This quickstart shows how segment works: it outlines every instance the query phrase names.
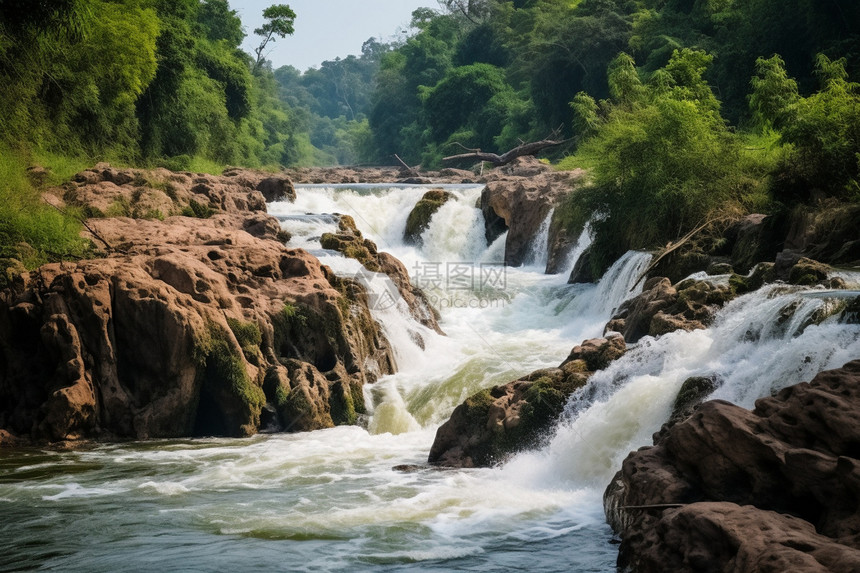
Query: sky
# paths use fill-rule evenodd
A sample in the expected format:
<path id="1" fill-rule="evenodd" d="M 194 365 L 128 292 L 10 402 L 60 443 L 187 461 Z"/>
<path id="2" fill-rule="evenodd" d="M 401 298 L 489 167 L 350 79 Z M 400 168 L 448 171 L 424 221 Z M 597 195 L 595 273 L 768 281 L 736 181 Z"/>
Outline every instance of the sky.
<path id="1" fill-rule="evenodd" d="M 268 54 L 266 58 L 272 62 L 274 69 L 289 64 L 303 71 L 311 67 L 318 67 L 321 62 L 339 57 L 343 58 L 351 54 L 360 56 L 362 43 L 371 37 L 385 41 L 408 27 L 412 11 L 419 7 L 439 8 L 436 0 L 230 0 L 230 6 L 241 16 L 247 36 L 242 47 L 252 55 L 262 39 L 253 34 L 253 30 L 263 24 L 262 12 L 269 5 L 283 3 L 288 4 L 296 14 L 295 33 L 282 39 L 278 38 L 266 48 Z"/>

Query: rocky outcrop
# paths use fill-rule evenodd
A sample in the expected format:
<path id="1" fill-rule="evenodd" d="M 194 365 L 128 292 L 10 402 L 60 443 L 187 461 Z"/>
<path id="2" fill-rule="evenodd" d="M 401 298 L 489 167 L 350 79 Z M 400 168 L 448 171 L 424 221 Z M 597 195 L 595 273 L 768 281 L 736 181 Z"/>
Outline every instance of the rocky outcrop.
<path id="1" fill-rule="evenodd" d="M 265 428 L 301 430 L 354 422 L 364 407 L 361 386 L 395 369 L 391 349 L 369 311 L 367 291 L 356 281 L 339 278 L 306 251 L 285 248 L 277 221 L 265 214 L 265 201 L 258 186 L 270 176 L 240 172 L 223 177 L 155 171 L 119 170 L 103 166 L 76 176 L 77 182 L 64 188 L 65 201 L 89 207 L 91 211 L 127 200 L 140 209 L 163 204 L 162 218 L 89 218 L 88 228 L 106 256 L 100 259 L 52 264 L 15 276 L 11 287 L 0 293 L 0 427 L 16 436 L 50 441 L 86 438 L 137 438 L 206 435 L 246 436 Z M 177 211 L 199 216 L 166 216 Z"/>
<path id="2" fill-rule="evenodd" d="M 604 496 L 608 521 L 622 538 L 620 564 L 637 572 L 664 571 L 857 571 L 860 566 L 860 425 L 856 413 L 860 407 L 860 360 L 816 376 L 811 382 L 791 386 L 772 397 L 758 400 L 752 412 L 722 401 L 705 402 L 690 418 L 655 435 L 655 445 L 630 454 Z"/>
<path id="3" fill-rule="evenodd" d="M 692 330 L 705 328 L 711 324 L 717 310 L 726 302 L 734 298 L 734 292 L 730 286 L 718 285 L 705 281 L 685 280 L 674 287 L 666 277 L 654 277 L 646 281 L 641 294 L 625 302 L 606 326 L 606 330 L 621 333 L 626 341 L 631 343 L 636 342 L 646 335 L 657 336 L 678 330 Z"/>
<path id="4" fill-rule="evenodd" d="M 532 242 L 552 209 L 560 203 L 563 198 L 573 191 L 573 185 L 582 178 L 583 172 L 574 171 L 570 172 L 546 173 L 526 178 L 522 177 L 507 179 L 501 177 L 488 183 L 482 194 L 480 204 L 487 227 L 487 239 L 489 244 L 507 229 L 505 255 L 505 263 L 510 266 L 519 266 L 526 262 Z"/>
<path id="5" fill-rule="evenodd" d="M 368 270 L 374 273 L 385 273 L 392 282 L 392 286 L 407 305 L 410 313 L 418 322 L 442 334 L 437 321 L 437 314 L 428 301 L 422 290 L 411 283 L 407 268 L 397 259 L 388 253 L 378 251 L 375 243 L 363 237 L 361 231 L 357 228 L 353 218 L 347 215 L 339 215 L 338 233 L 324 233 L 320 241 L 323 248 L 334 250 L 350 258 L 356 259 Z M 370 292 L 371 306 L 395 304 L 395 293 L 383 288 L 382 292 Z M 421 338 L 417 332 L 413 335 Z"/>
<path id="6" fill-rule="evenodd" d="M 432 189 L 424 194 L 421 199 L 413 208 L 408 216 L 404 233 L 404 241 L 408 244 L 420 245 L 424 243 L 421 238 L 422 233 L 428 228 L 433 215 L 451 198 L 451 194 L 441 189 Z"/>
<path id="7" fill-rule="evenodd" d="M 557 368 L 538 370 L 518 380 L 476 393 L 455 409 L 450 419 L 438 429 L 428 460 L 432 464 L 450 467 L 486 467 L 501 463 L 517 452 L 537 447 L 548 436 L 562 412 L 571 394 L 586 383 L 593 371 L 603 368 L 610 362 L 624 354 L 626 347 L 620 335 L 606 339 L 588 340 L 573 349 L 569 357 Z"/>
<path id="8" fill-rule="evenodd" d="M 443 169 L 439 171 L 421 171 L 416 178 L 416 173 L 395 167 L 337 167 L 333 168 L 311 167 L 285 169 L 281 174 L 297 184 L 339 184 L 362 183 L 420 183 L 425 184 L 444 183 L 465 184 L 486 182 L 485 178 L 470 171 L 455 169 Z"/>

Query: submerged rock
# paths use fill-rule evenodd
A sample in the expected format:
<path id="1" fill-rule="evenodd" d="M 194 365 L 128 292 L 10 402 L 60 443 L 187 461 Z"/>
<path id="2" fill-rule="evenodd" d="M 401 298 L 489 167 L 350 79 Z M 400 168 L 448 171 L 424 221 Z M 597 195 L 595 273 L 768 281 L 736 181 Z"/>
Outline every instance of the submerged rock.
<path id="1" fill-rule="evenodd" d="M 860 360 L 816 376 L 812 381 L 785 388 L 774 397 L 758 400 L 752 412 L 722 401 L 705 402 L 690 418 L 655 435 L 655 445 L 630 454 L 604 496 L 608 521 L 622 537 L 619 564 L 640 572 L 675 571 L 857 571 L 860 566 L 860 511 L 857 494 L 860 489 L 860 422 L 855 414 L 860 408 Z"/>

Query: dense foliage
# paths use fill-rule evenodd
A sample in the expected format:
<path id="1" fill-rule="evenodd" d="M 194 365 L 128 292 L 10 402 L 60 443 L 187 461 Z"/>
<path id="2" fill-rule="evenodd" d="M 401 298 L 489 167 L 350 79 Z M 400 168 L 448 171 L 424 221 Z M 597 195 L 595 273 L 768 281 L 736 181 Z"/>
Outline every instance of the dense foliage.
<path id="1" fill-rule="evenodd" d="M 240 19 L 225 0 L 0 0 L 0 205 L 0 259 L 25 261 L 29 265 L 82 253 L 84 246 L 77 237 L 80 224 L 39 200 L 38 183 L 57 183 L 77 170 L 101 160 L 138 164 L 160 164 L 177 169 L 213 170 L 225 165 L 276 166 L 310 161 L 310 148 L 296 113 L 278 97 L 277 86 L 269 66 L 256 64 L 239 46 L 245 36 Z M 277 4 L 267 21 L 276 36 L 291 32 L 283 20 L 289 8 Z M 27 177 L 25 168 L 34 162 L 50 167 L 47 177 Z"/>
<path id="2" fill-rule="evenodd" d="M 457 150 L 457 144 L 500 152 L 522 140 L 540 138 L 558 128 L 568 137 L 583 135 L 573 123 L 569 102 L 581 91 L 598 100 L 609 97 L 608 70 L 619 53 L 629 53 L 639 73 L 648 77 L 668 64 L 674 52 L 685 48 L 703 51 L 712 58 L 703 71 L 703 84 L 719 97 L 721 115 L 737 126 L 750 127 L 753 118 L 746 98 L 758 58 L 780 54 L 788 74 L 795 77 L 801 93 L 813 91 L 818 84 L 815 63 L 818 53 L 835 60 L 845 57 L 845 70 L 853 77 L 860 75 L 860 4 L 851 0 L 829 2 L 754 0 L 450 0 L 437 12 L 421 10 L 414 14 L 412 37 L 383 58 L 369 118 L 379 160 L 390 160 L 392 153 L 429 167 L 439 166 L 441 157 Z M 464 91 L 464 109 L 440 110 L 440 98 L 428 96 L 454 84 Z M 480 84 L 491 81 L 486 70 L 480 79 L 469 65 L 493 65 L 492 90 L 481 92 Z M 481 107 L 481 118 L 468 110 Z M 439 124 L 442 113 L 446 114 L 444 130 Z M 461 84 L 468 76 L 474 84 Z"/>
<path id="3" fill-rule="evenodd" d="M 410 33 L 390 44 L 370 38 L 359 55 L 328 61 L 303 73 L 287 65 L 274 71 L 264 57 L 271 43 L 293 32 L 296 15 L 287 5 L 274 5 L 265 11 L 256 58 L 239 49 L 245 34 L 235 11 L 223 0 L 0 0 L 0 230 L 1 258 L 14 256 L 31 264 L 82 253 L 76 224 L 42 203 L 24 169 L 33 162 L 51 166 L 50 184 L 97 160 L 214 171 L 228 164 L 255 166 L 394 163 L 394 155 L 432 169 L 465 147 L 499 152 L 555 132 L 569 141 L 551 152 L 564 167 L 590 167 L 591 185 L 556 213 L 572 231 L 594 218 L 596 272 L 627 248 L 653 248 L 677 239 L 704 221 L 752 209 L 774 210 L 799 202 L 860 200 L 860 39 L 860 3 L 852 0 L 449 0 L 414 11 Z"/>

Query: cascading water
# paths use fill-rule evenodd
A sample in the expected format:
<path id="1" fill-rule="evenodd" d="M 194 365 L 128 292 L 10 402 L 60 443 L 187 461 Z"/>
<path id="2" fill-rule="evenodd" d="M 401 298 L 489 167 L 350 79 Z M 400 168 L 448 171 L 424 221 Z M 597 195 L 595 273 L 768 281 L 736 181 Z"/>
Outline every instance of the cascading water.
<path id="1" fill-rule="evenodd" d="M 566 285 L 567 274 L 545 276 L 535 267 L 503 268 L 505 235 L 486 246 L 476 186 L 445 186 L 454 197 L 435 213 L 417 248 L 402 240 L 407 215 L 427 187 L 299 186 L 295 203 L 273 203 L 269 209 L 293 235 L 289 245 L 309 249 L 338 274 L 361 280 L 372 294 L 390 294 L 390 304 L 374 304 L 373 312 L 394 347 L 399 372 L 364 388 L 371 408 L 366 428 L 344 427 L 302 434 L 258 436 L 249 440 L 209 439 L 111 445 L 73 452 L 26 452 L 0 457 L 0 509 L 5 517 L 0 570 L 45 568 L 72 571 L 173 568 L 209 570 L 262 569 L 310 570 L 468 570 L 614 571 L 615 550 L 602 514 L 601 491 L 628 451 L 647 443 L 665 419 L 680 385 L 690 376 L 712 376 L 722 384 L 713 395 L 749 406 L 754 399 L 860 355 L 860 326 L 839 323 L 839 294 L 772 286 L 727 304 L 711 329 L 645 339 L 583 387 L 547 446 L 494 469 L 396 471 L 394 466 L 424 463 L 437 428 L 460 402 L 476 391 L 561 362 L 575 343 L 600 334 L 612 311 L 641 288 L 636 282 L 651 257 L 629 252 L 612 267 L 598 285 Z M 364 234 L 400 259 L 440 312 L 443 337 L 413 321 L 386 276 L 368 272 L 355 261 L 320 247 L 319 236 L 336 228 L 336 213 L 351 214 Z M 590 242 L 587 229 L 572 251 L 570 267 Z"/>

